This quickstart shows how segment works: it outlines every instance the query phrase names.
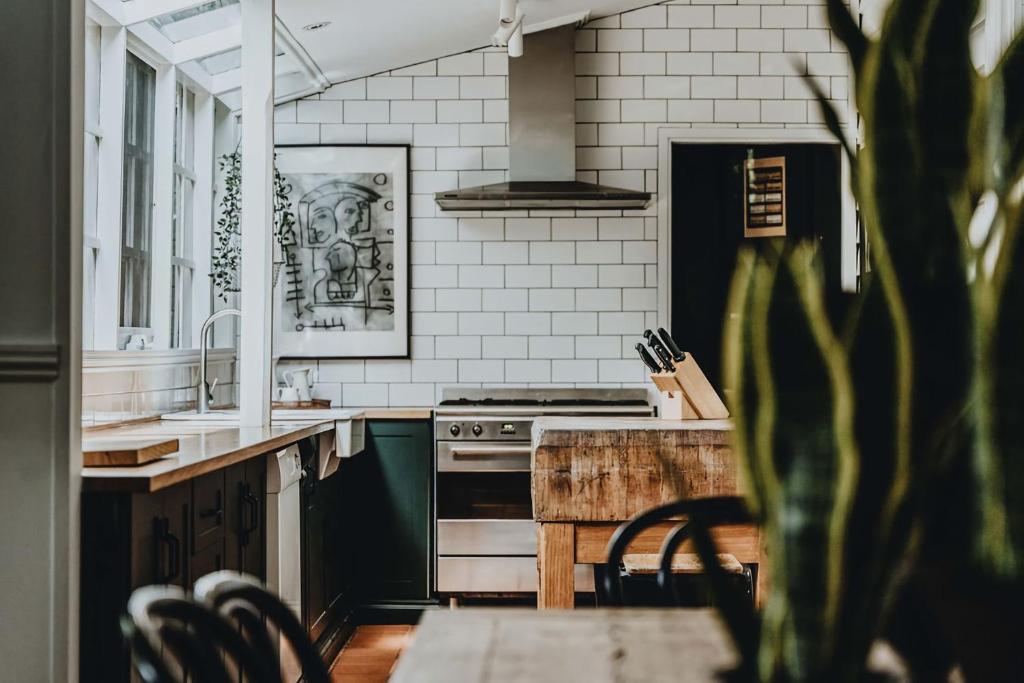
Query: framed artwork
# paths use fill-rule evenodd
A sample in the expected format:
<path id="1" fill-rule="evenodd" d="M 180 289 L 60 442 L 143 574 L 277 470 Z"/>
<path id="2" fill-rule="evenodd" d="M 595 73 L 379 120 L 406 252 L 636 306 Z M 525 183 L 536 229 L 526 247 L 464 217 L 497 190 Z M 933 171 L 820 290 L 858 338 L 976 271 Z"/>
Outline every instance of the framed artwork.
<path id="1" fill-rule="evenodd" d="M 316 146 L 277 146 L 275 162 L 285 181 L 284 193 L 293 219 L 275 246 L 274 311 L 274 355 L 282 357 L 409 357 L 409 145 L 320 145 Z"/>
<path id="2" fill-rule="evenodd" d="M 786 158 L 781 156 L 757 159 L 747 159 L 744 163 L 744 238 L 786 236 Z"/>

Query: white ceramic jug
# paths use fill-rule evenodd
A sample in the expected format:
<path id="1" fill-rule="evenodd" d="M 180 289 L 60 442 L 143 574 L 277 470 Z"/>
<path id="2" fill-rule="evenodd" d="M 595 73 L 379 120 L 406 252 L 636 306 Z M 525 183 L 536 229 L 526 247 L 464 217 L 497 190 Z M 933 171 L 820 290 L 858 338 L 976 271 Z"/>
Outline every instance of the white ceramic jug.
<path id="1" fill-rule="evenodd" d="M 309 401 L 312 399 L 311 392 L 311 382 L 310 378 L 311 368 L 303 368 L 286 371 L 284 374 L 284 378 L 288 386 L 296 389 L 299 401 Z"/>

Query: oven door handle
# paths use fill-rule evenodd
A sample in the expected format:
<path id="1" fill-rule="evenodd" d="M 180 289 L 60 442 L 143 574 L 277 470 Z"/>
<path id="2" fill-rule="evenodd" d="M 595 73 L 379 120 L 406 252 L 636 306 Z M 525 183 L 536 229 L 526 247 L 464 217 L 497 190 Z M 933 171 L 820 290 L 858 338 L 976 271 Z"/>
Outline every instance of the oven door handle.
<path id="1" fill-rule="evenodd" d="M 532 455 L 532 446 L 481 446 L 451 446 L 450 453 L 454 458 L 463 457 L 497 456 L 516 455 Z"/>

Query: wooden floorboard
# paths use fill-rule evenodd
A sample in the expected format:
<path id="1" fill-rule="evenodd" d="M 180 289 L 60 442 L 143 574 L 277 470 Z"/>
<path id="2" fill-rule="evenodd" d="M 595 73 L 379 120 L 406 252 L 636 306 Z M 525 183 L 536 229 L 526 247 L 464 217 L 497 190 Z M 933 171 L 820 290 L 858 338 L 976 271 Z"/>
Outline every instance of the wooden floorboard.
<path id="1" fill-rule="evenodd" d="M 406 625 L 367 625 L 358 627 L 352 637 L 339 654 L 331 667 L 332 683 L 383 683 L 387 681 L 401 652 L 407 647 L 412 637 L 414 627 Z"/>

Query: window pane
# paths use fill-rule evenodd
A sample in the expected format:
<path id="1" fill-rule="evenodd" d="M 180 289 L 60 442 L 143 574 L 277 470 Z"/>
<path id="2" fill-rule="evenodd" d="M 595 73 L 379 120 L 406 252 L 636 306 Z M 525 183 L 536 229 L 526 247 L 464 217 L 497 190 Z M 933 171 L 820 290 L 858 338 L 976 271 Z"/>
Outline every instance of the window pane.
<path id="1" fill-rule="evenodd" d="M 153 116 L 155 93 L 155 70 L 129 52 L 126 67 L 124 157 L 122 224 L 120 326 L 146 329 L 150 324 L 150 272 L 152 229 L 153 135 Z"/>
<path id="2" fill-rule="evenodd" d="M 192 341 L 191 323 L 193 291 L 192 287 L 194 259 L 192 234 L 194 218 L 193 198 L 194 192 L 194 148 L 195 94 L 180 82 L 177 86 L 175 117 L 175 168 L 174 173 L 172 211 L 171 336 L 171 348 L 191 347 Z"/>
<path id="3" fill-rule="evenodd" d="M 171 348 L 187 348 L 191 346 L 192 336 L 192 306 L 193 268 L 178 264 L 172 264 L 172 278 L 171 343 Z"/>
<path id="4" fill-rule="evenodd" d="M 84 350 L 92 349 L 94 345 L 95 286 L 96 250 L 87 246 L 83 250 L 83 289 L 82 344 Z"/>
<path id="5" fill-rule="evenodd" d="M 101 64 L 101 28 L 94 24 L 87 24 L 85 32 L 85 58 L 84 62 L 85 82 L 85 120 L 88 125 L 97 126 L 99 119 L 99 96 L 100 90 L 99 83 Z"/>
<path id="6" fill-rule="evenodd" d="M 98 171 L 98 163 L 99 141 L 92 135 L 86 133 L 84 145 L 84 185 L 83 189 L 84 217 L 84 234 L 88 236 L 97 236 Z"/>

